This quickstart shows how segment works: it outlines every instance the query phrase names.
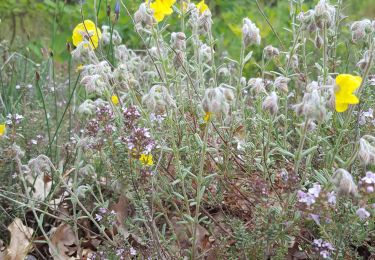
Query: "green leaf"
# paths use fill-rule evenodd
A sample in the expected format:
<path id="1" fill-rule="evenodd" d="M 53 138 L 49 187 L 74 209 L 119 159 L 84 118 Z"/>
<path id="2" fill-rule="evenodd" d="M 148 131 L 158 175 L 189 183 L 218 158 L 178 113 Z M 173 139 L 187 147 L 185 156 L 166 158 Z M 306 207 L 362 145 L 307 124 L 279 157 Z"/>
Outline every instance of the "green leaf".
<path id="1" fill-rule="evenodd" d="M 253 53 L 251 50 L 246 56 L 244 59 L 243 64 L 244 66 L 251 58 Z"/>
<path id="2" fill-rule="evenodd" d="M 318 148 L 318 146 L 314 146 L 308 149 L 303 152 L 302 153 L 302 157 L 300 158 L 303 158 L 313 152 Z"/>

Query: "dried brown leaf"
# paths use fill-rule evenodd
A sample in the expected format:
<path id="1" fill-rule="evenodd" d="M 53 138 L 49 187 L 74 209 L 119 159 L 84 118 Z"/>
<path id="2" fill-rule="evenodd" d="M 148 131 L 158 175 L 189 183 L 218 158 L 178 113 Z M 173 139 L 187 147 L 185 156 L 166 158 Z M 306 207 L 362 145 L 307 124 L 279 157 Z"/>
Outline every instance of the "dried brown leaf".
<path id="1" fill-rule="evenodd" d="M 129 237 L 129 233 L 127 228 L 125 227 L 124 222 L 124 221 L 129 214 L 129 201 L 125 196 L 121 195 L 119 198 L 118 202 L 113 205 L 109 209 L 112 210 L 116 213 L 116 222 L 115 224 L 119 233 L 120 233 L 125 237 L 123 238 L 127 238 Z"/>
<path id="2" fill-rule="evenodd" d="M 63 223 L 58 227 L 56 229 L 53 233 L 50 238 L 52 245 L 55 248 L 50 248 L 49 250 L 54 260 L 62 260 L 75 259 L 72 255 L 76 254 L 77 248 L 75 244 L 76 240 L 75 239 L 75 234 L 72 228 L 67 224 Z"/>
<path id="3" fill-rule="evenodd" d="M 10 244 L 6 250 L 5 260 L 15 260 L 24 259 L 27 254 L 31 248 L 32 247 L 30 241 L 31 238 L 34 231 L 32 228 L 25 226 L 19 218 L 15 218 L 13 222 L 8 226 L 8 229 L 11 235 L 11 237 Z"/>

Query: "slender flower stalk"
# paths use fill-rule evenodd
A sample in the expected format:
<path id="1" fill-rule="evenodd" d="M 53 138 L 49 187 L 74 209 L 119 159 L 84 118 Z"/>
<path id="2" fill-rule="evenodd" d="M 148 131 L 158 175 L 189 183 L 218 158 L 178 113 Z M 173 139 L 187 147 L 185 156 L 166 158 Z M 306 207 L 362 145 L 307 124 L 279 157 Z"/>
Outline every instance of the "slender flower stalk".
<path id="1" fill-rule="evenodd" d="M 301 163 L 302 157 L 302 153 L 306 137 L 309 124 L 309 119 L 306 119 L 306 120 L 302 128 L 300 129 L 302 130 L 299 143 L 295 156 L 294 170 L 297 175 L 299 172 L 299 168 Z"/>

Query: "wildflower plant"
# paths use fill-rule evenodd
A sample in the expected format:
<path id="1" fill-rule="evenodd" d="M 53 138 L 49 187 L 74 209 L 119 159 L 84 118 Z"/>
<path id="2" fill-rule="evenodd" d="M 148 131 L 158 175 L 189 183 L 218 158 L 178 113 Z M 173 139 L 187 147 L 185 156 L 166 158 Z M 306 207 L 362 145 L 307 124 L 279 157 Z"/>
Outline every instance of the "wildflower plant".
<path id="1" fill-rule="evenodd" d="M 26 212 L 26 223 L 35 233 L 24 241 L 36 246 L 23 248 L 22 256 L 63 259 L 73 256 L 80 259 L 126 259 L 132 257 L 155 259 L 238 259 L 287 259 L 298 255 L 302 258 L 338 259 L 363 257 L 374 252 L 374 218 L 375 162 L 374 125 L 370 123 L 375 97 L 373 91 L 375 40 L 374 20 L 344 21 L 345 10 L 342 1 L 319 0 L 307 11 L 301 1 L 290 1 L 291 26 L 282 37 L 258 4 L 264 21 L 245 16 L 239 26 L 240 37 L 231 41 L 239 46 L 240 52 L 234 56 L 217 47 L 219 40 L 213 32 L 216 10 L 210 10 L 209 1 L 164 0 L 144 1 L 134 11 L 122 0 L 107 8 L 107 19 L 100 19 L 98 13 L 90 14 L 91 20 L 83 18 L 73 30 L 67 69 L 54 76 L 53 54 L 38 66 L 25 57 L 1 65 L 1 81 L 6 90 L 0 93 L 0 121 L 1 173 L 7 185 L 1 186 L 0 201 L 18 217 Z M 125 44 L 127 37 L 120 32 L 125 26 L 132 27 L 141 44 L 134 51 Z M 118 18 L 122 15 L 131 16 L 132 24 L 121 24 Z M 25 68 L 24 76 L 17 79 L 15 65 Z M 276 41 L 261 37 L 266 29 L 274 34 Z M 13 253 L 10 242 L 4 252 L 9 255 Z M 42 251 L 36 245 L 43 240 Z M 1 45 L 1 50 L 5 56 L 5 46 Z"/>

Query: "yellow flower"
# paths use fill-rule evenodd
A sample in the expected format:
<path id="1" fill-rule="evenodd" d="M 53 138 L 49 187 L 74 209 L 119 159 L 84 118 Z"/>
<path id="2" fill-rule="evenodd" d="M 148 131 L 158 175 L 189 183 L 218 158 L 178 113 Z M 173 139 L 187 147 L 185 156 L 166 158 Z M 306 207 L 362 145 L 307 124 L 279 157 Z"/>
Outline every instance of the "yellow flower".
<path id="1" fill-rule="evenodd" d="M 359 88 L 362 82 L 362 78 L 358 76 L 354 76 L 349 74 L 341 74 L 336 77 L 336 81 L 337 89 L 335 92 L 335 107 L 337 112 L 343 112 L 347 110 L 349 105 L 357 104 L 360 102 L 359 101 L 358 97 L 354 95 L 355 90 Z"/>
<path id="2" fill-rule="evenodd" d="M 177 1 L 175 0 L 156 0 L 150 4 L 150 8 L 154 11 L 154 17 L 158 23 L 159 22 L 162 21 L 166 15 L 171 15 L 173 12 L 172 5 Z"/>
<path id="3" fill-rule="evenodd" d="M 76 72 L 78 73 L 83 70 L 84 66 L 81 64 L 76 67 Z"/>
<path id="4" fill-rule="evenodd" d="M 212 115 L 212 113 L 210 112 L 206 112 L 204 118 L 203 118 L 205 122 L 208 122 L 210 119 Z"/>
<path id="5" fill-rule="evenodd" d="M 153 156 L 150 154 L 141 154 L 139 160 L 142 164 L 143 165 L 148 166 L 152 166 L 153 164 Z"/>
<path id="6" fill-rule="evenodd" d="M 4 124 L 0 124 L 0 137 L 4 135 L 6 131 L 6 125 Z"/>
<path id="7" fill-rule="evenodd" d="M 111 98 L 111 100 L 114 105 L 118 105 L 119 103 L 119 99 L 116 95 L 112 95 Z"/>
<path id="8" fill-rule="evenodd" d="M 203 0 L 196 5 L 201 14 L 202 14 L 207 10 L 210 8 L 206 5 L 208 4 L 205 4 L 204 0 Z"/>
<path id="9" fill-rule="evenodd" d="M 87 40 L 92 48 L 94 49 L 98 47 L 99 40 L 101 37 L 101 33 L 100 29 L 96 27 L 95 23 L 90 20 L 85 20 L 84 23 L 80 23 L 74 28 L 72 38 L 74 46 L 78 46 L 79 44 L 85 40 Z"/>

